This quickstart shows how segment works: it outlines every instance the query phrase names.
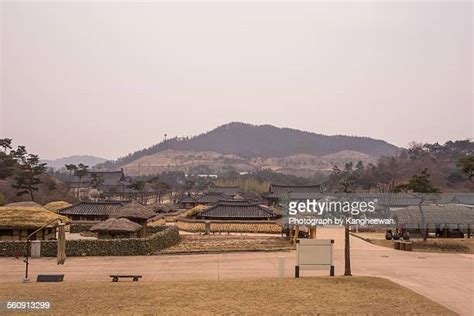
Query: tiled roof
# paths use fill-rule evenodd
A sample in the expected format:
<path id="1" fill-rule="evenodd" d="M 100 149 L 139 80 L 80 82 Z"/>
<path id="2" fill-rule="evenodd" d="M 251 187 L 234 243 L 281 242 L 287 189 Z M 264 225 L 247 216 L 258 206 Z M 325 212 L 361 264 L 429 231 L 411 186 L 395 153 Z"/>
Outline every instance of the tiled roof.
<path id="1" fill-rule="evenodd" d="M 199 217 L 203 218 L 212 219 L 271 219 L 277 216 L 270 208 L 264 206 L 241 201 L 240 203 L 232 202 L 233 203 L 225 202 L 221 202 L 206 209 L 199 214 Z"/>
<path id="2" fill-rule="evenodd" d="M 450 203 L 457 204 L 462 204 L 467 205 L 474 206 L 474 193 L 457 193 L 450 199 Z"/>
<path id="3" fill-rule="evenodd" d="M 196 198 L 196 202 L 199 203 L 216 203 L 220 200 L 227 200 L 232 198 L 222 193 L 210 192 L 208 192 L 203 195 Z"/>
<path id="4" fill-rule="evenodd" d="M 321 184 L 311 185 L 286 185 L 270 184 L 269 191 L 261 195 L 268 198 L 281 198 L 283 194 L 289 194 L 289 193 L 298 195 L 301 197 L 307 194 L 312 194 L 321 193 Z"/>
<path id="5" fill-rule="evenodd" d="M 238 194 L 239 192 L 239 186 L 231 186 L 227 187 L 221 186 L 213 186 L 215 187 L 211 188 L 210 192 L 222 193 L 230 196 L 234 196 Z"/>
<path id="6" fill-rule="evenodd" d="M 58 212 L 59 214 L 66 215 L 74 215 L 97 216 L 109 216 L 128 202 L 122 201 L 102 201 L 100 202 L 82 202 L 63 209 Z"/>
<path id="7" fill-rule="evenodd" d="M 192 203 L 196 202 L 196 200 L 193 196 L 189 195 L 185 195 L 181 197 L 179 201 L 181 203 Z"/>

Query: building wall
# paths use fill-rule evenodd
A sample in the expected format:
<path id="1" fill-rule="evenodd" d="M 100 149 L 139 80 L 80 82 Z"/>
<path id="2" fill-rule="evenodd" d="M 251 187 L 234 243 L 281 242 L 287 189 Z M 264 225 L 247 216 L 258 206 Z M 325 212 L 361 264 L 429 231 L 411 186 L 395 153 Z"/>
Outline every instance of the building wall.
<path id="1" fill-rule="evenodd" d="M 0 241 L 18 241 L 27 240 L 28 235 L 36 229 L 2 229 L 0 232 Z M 56 239 L 56 228 L 45 228 L 36 233 L 30 240 L 47 240 Z"/>

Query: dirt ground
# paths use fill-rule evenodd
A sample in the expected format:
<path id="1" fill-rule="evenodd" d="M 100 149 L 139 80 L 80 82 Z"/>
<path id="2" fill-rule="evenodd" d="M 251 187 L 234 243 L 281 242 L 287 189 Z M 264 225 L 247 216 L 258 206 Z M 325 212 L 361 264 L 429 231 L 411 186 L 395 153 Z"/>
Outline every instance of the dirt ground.
<path id="1" fill-rule="evenodd" d="M 199 253 L 227 252 L 240 251 L 276 251 L 293 250 L 296 248 L 289 242 L 282 237 L 274 236 L 270 236 L 228 235 L 212 235 L 189 234 L 185 235 L 182 235 L 182 241 L 178 244 L 159 252 L 162 254 Z"/>
<path id="2" fill-rule="evenodd" d="M 430 238 L 425 242 L 420 238 L 412 238 L 409 240 L 413 242 L 413 250 L 421 252 L 453 253 L 463 253 L 474 254 L 474 238 Z M 385 247 L 392 248 L 393 250 L 393 240 L 385 240 L 385 234 L 378 232 L 365 232 L 361 233 L 355 233 L 354 235 L 362 238 L 374 244 Z"/>
<path id="3" fill-rule="evenodd" d="M 33 282 L 38 274 L 65 274 L 65 283 L 82 283 L 87 282 L 110 283 L 110 274 L 141 274 L 144 278 L 138 283 L 149 282 L 164 283 L 168 282 L 233 281 L 275 279 L 279 274 L 279 262 L 282 258 L 285 263 L 284 275 L 288 278 L 294 276 L 295 251 L 287 251 L 273 252 L 239 252 L 204 254 L 182 255 L 129 256 L 125 257 L 68 257 L 64 265 L 56 265 L 56 258 L 30 259 L 30 277 Z M 474 290 L 474 254 L 450 253 L 407 252 L 379 246 L 351 236 L 351 259 L 353 275 L 362 276 L 382 277 L 390 280 L 443 305 L 461 315 L 474 315 L 474 302 L 471 297 Z M 344 228 L 325 227 L 317 230 L 317 239 L 334 239 L 334 262 L 336 275 L 341 275 L 344 270 Z M 20 259 L 0 257 L 0 283 L 21 284 L 26 267 Z M 302 279 L 327 275 L 329 271 L 303 271 Z"/>
<path id="4" fill-rule="evenodd" d="M 298 314 L 390 314 L 397 315 L 404 314 L 455 315 L 452 311 L 408 289 L 386 279 L 370 277 L 341 277 L 313 277 L 297 279 L 276 279 L 209 281 L 165 282 L 66 282 L 57 284 L 45 283 L 6 283 L 0 284 L 0 301 L 49 300 L 52 304 L 52 310 L 47 314 L 112 314 L 116 315 L 127 314 L 188 314 L 194 315 L 219 314 Z"/>

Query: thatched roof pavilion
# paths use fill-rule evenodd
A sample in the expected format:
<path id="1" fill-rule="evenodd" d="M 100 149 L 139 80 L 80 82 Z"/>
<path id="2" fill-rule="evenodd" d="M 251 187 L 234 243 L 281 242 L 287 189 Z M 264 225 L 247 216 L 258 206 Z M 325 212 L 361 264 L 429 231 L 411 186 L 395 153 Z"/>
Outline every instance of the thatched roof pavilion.
<path id="1" fill-rule="evenodd" d="M 449 205 L 422 205 L 422 209 L 425 219 L 425 224 L 430 228 L 466 228 L 474 226 L 474 210 L 468 207 L 459 205 L 447 204 Z M 410 206 L 396 211 L 393 217 L 399 227 L 414 228 L 422 227 L 422 216 L 420 213 L 418 206 Z"/>
<path id="2" fill-rule="evenodd" d="M 93 226 L 90 230 L 93 232 L 98 232 L 98 239 L 119 238 L 136 238 L 143 227 L 139 224 L 125 218 L 111 218 L 107 220 L 99 223 Z"/>

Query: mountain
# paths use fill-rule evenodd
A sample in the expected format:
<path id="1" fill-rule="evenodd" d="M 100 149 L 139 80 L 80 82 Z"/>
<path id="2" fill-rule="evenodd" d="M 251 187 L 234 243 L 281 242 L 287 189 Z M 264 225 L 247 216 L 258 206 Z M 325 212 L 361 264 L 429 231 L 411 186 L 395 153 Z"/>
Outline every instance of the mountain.
<path id="1" fill-rule="evenodd" d="M 148 158 L 150 156 L 162 154 L 166 151 L 176 151 L 178 156 L 182 154 L 178 152 L 190 152 L 201 153 L 210 152 L 214 155 L 230 155 L 237 159 L 246 160 L 245 164 L 258 165 L 250 160 L 269 159 L 275 159 L 300 155 L 310 155 L 315 159 L 326 156 L 326 160 L 332 159 L 330 155 L 337 154 L 336 158 L 348 153 L 365 156 L 369 161 L 382 156 L 390 156 L 399 152 L 399 148 L 384 141 L 366 137 L 344 136 L 340 135 L 330 136 L 287 128 L 280 128 L 270 125 L 256 125 L 234 122 L 218 127 L 211 131 L 189 138 L 172 138 L 150 147 L 130 154 L 115 161 L 111 161 L 98 165 L 97 168 L 114 169 L 125 166 L 130 167 L 150 167 L 154 165 L 153 160 L 161 161 L 162 157 Z M 159 163 L 162 167 L 170 164 Z M 222 157 L 229 160 L 231 157 Z M 323 161 L 324 165 L 328 164 Z"/>
<path id="2" fill-rule="evenodd" d="M 240 172 L 250 172 L 260 169 L 270 169 L 276 172 L 303 177 L 308 177 L 313 176 L 316 172 L 328 174 L 334 166 L 344 168 L 345 163 L 351 162 L 355 165 L 357 162 L 361 161 L 366 165 L 370 163 L 375 163 L 377 159 L 368 155 L 357 152 L 346 150 L 340 152 L 319 157 L 307 154 L 299 154 L 285 157 L 271 158 L 245 158 L 234 155 L 224 154 L 208 151 L 193 151 L 165 150 L 152 155 L 144 156 L 129 163 L 121 166 L 127 175 L 132 176 L 143 176 L 155 174 L 159 174 L 166 171 L 182 171 L 189 174 L 221 174 L 233 170 Z"/>
<path id="3" fill-rule="evenodd" d="M 73 156 L 65 157 L 53 160 L 44 160 L 43 162 L 47 163 L 47 166 L 56 170 L 62 168 L 67 164 L 76 164 L 82 163 L 91 167 L 104 162 L 107 161 L 106 159 L 94 156 L 88 155 L 75 155 Z"/>
<path id="4" fill-rule="evenodd" d="M 211 131 L 192 138 L 188 140 L 180 141 L 172 145 L 172 149 L 184 150 L 207 151 L 213 151 L 225 154 L 232 154 L 247 158 L 258 157 L 284 157 L 297 154 L 309 154 L 317 156 L 321 156 L 346 150 L 356 151 L 362 153 L 373 156 L 389 155 L 397 152 L 398 148 L 384 141 L 363 137 L 339 136 L 330 136 L 308 132 L 287 128 L 280 128 L 269 125 L 253 125 L 241 123 L 231 123 L 219 127 Z"/>

